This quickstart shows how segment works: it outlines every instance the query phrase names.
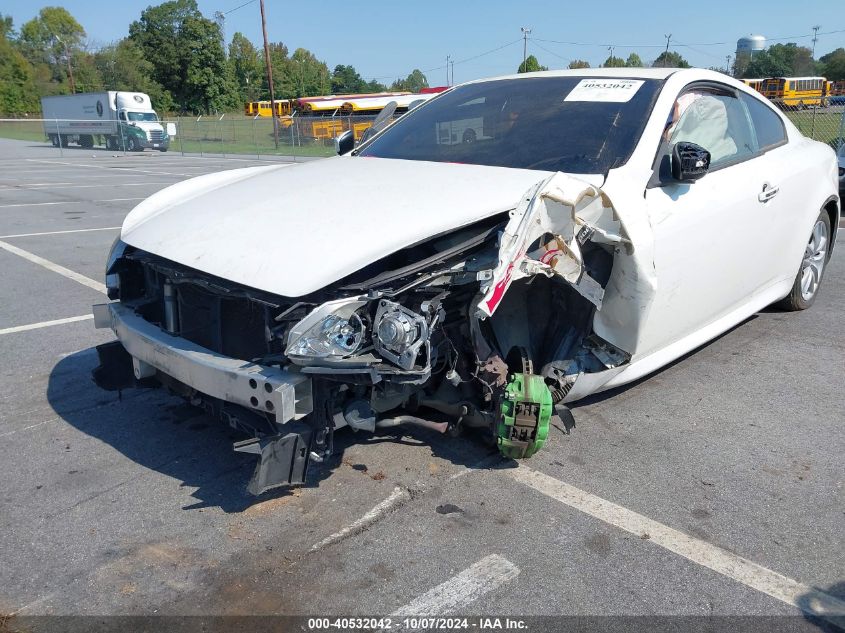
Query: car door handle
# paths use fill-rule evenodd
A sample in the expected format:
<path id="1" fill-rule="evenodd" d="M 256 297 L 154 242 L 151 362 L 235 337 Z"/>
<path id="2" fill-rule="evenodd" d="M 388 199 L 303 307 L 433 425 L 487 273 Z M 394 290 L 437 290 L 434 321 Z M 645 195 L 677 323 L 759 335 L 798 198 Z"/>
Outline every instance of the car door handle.
<path id="1" fill-rule="evenodd" d="M 779 192 L 779 187 L 770 185 L 769 183 L 764 183 L 761 191 L 758 195 L 758 202 L 764 203 L 770 200 L 776 196 Z"/>

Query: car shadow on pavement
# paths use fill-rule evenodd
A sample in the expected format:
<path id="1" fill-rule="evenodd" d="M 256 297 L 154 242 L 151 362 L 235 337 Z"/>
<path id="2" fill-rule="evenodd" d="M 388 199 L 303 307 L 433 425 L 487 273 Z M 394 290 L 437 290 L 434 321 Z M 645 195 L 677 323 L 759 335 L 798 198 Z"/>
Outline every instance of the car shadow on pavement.
<path id="1" fill-rule="evenodd" d="M 47 389 L 47 399 L 54 411 L 68 424 L 111 447 L 137 464 L 177 480 L 179 487 L 193 489 L 190 494 L 198 501 L 184 506 L 186 510 L 217 506 L 227 513 L 241 512 L 257 503 L 291 494 L 291 489 L 276 489 L 256 497 L 245 491 L 256 463 L 254 455 L 233 452 L 232 444 L 244 436 L 184 401 L 159 389 L 129 389 L 120 393 L 104 391 L 95 385 L 90 373 L 99 362 L 93 348 L 72 354 L 60 360 L 52 369 Z M 312 472 L 306 486 L 315 486 L 332 473 L 324 468 Z M 114 469 L 122 468 L 120 459 L 114 459 Z M 110 473 L 104 472 L 102 477 L 109 477 Z M 320 478 L 311 479 L 319 472 Z"/>
<path id="2" fill-rule="evenodd" d="M 120 393 L 104 391 L 94 384 L 90 374 L 98 362 L 96 351 L 92 348 L 63 357 L 51 370 L 47 390 L 47 399 L 56 414 L 73 427 L 111 447 L 140 466 L 163 474 L 180 482 L 179 487 L 193 489 L 190 494 L 198 501 L 182 506 L 186 510 L 217 506 L 227 513 L 239 513 L 255 504 L 292 494 L 292 489 L 278 488 L 255 497 L 245 490 L 257 462 L 253 455 L 233 452 L 232 444 L 246 437 L 176 396 L 172 396 L 160 389 L 129 389 Z M 318 487 L 343 463 L 345 450 L 354 444 L 370 445 L 387 442 L 428 447 L 433 455 L 459 465 L 471 467 L 490 454 L 491 448 L 473 434 L 459 438 L 450 438 L 430 430 L 405 427 L 397 427 L 371 434 L 343 429 L 335 434 L 333 455 L 322 463 L 311 463 L 304 487 Z M 114 469 L 122 468 L 119 459 L 114 459 Z"/>
<path id="3" fill-rule="evenodd" d="M 823 619 L 812 614 L 825 610 L 820 608 L 818 594 L 812 592 L 806 594 L 800 595 L 797 600 L 798 605 L 802 610 L 807 621 L 816 626 L 825 633 L 841 633 L 845 632 L 845 613 L 840 612 L 827 616 Z M 840 581 L 826 588 L 821 589 L 824 593 L 841 601 L 845 601 L 845 581 Z"/>

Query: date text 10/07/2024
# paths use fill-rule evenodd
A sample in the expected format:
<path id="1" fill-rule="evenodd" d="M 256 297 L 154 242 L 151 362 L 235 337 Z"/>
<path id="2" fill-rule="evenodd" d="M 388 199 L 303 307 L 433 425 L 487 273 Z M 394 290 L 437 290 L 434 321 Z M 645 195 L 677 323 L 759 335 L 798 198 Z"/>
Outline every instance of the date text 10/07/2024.
<path id="1" fill-rule="evenodd" d="M 387 631 L 392 629 L 401 630 L 413 630 L 417 629 L 450 631 L 459 630 L 491 631 L 498 630 L 527 630 L 527 624 L 523 619 L 506 617 L 475 617 L 471 618 L 457 617 L 448 618 L 440 617 L 340 617 L 338 618 L 309 618 L 307 622 L 307 629 L 316 631 L 323 630 L 372 630 Z"/>

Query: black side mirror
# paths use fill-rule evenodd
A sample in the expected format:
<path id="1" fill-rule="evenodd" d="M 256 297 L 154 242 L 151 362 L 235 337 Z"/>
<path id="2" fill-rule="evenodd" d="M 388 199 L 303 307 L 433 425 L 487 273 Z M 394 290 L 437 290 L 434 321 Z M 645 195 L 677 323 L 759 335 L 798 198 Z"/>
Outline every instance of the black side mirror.
<path id="1" fill-rule="evenodd" d="M 702 147 L 694 143 L 682 141 L 675 144 L 672 149 L 672 156 L 671 165 L 672 175 L 675 180 L 681 182 L 693 182 L 703 177 L 708 171 L 710 166 L 711 156 L 709 152 Z"/>
<path id="2" fill-rule="evenodd" d="M 351 130 L 347 130 L 334 139 L 336 152 L 339 155 L 343 155 L 353 150 L 355 144 L 353 132 Z"/>

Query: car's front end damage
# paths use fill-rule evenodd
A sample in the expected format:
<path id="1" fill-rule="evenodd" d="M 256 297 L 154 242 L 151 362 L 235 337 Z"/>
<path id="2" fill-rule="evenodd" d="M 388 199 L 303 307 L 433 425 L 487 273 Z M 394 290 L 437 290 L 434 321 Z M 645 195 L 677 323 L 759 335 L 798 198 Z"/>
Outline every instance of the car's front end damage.
<path id="1" fill-rule="evenodd" d="M 594 316 L 619 288 L 609 283 L 614 269 L 632 272 L 634 248 L 615 208 L 598 187 L 563 173 L 545 177 L 525 193 L 510 212 L 500 212 L 393 253 L 314 292 L 294 298 L 280 296 L 212 275 L 118 241 L 114 247 L 107 278 L 111 297 L 119 301 L 94 307 L 97 326 L 112 328 L 118 341 L 99 347 L 101 363 L 94 377 L 105 388 L 118 389 L 141 383 L 161 384 L 252 437 L 235 445 L 236 450 L 257 453 L 260 459 L 249 488 L 255 495 L 273 486 L 303 483 L 309 461 L 321 461 L 332 453 L 333 433 L 345 426 L 368 432 L 400 424 L 419 425 L 452 435 L 469 426 L 492 434 L 504 456 L 529 457 L 544 444 L 552 415 L 565 413 L 564 405 L 583 376 L 609 375 L 629 363 L 631 355 L 594 332 Z M 590 392 L 602 382 L 588 379 Z"/>

